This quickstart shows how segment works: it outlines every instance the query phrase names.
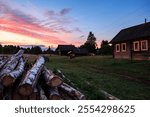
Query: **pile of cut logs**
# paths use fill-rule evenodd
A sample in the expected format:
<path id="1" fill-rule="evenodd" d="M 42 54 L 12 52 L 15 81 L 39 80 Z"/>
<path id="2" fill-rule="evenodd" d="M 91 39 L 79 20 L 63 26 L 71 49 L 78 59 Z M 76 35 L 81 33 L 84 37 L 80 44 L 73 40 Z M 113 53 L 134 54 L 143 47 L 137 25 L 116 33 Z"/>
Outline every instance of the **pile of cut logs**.
<path id="1" fill-rule="evenodd" d="M 54 72 L 46 67 L 44 65 L 45 61 L 44 57 L 40 56 L 38 58 L 34 64 L 32 66 L 28 61 L 28 57 L 24 57 L 23 54 L 24 54 L 24 50 L 19 50 L 17 53 L 9 57 L 3 57 L 5 56 L 0 57 L 0 99 L 7 100 L 64 100 L 81 100 L 85 99 L 85 97 L 78 89 L 71 86 L 71 82 L 70 81 L 66 83 L 64 81 L 64 76 L 61 71 L 58 70 Z"/>

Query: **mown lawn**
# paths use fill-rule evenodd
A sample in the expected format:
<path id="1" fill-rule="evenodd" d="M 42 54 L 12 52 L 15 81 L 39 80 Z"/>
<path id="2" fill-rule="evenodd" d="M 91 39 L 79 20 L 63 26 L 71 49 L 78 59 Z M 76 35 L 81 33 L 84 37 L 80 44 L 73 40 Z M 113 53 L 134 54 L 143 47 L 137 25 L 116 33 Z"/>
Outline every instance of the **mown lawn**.
<path id="1" fill-rule="evenodd" d="M 93 56 L 81 57 L 77 57 L 74 59 L 69 59 L 68 57 L 64 56 L 49 56 L 50 61 L 46 63 L 46 67 L 53 69 L 60 69 L 68 79 L 69 79 L 86 95 L 87 99 L 103 99 L 103 96 L 100 91 L 101 89 L 119 98 L 120 99 L 150 99 L 150 61 L 140 61 L 120 60 L 116 60 L 111 58 L 113 57 L 105 56 Z"/>

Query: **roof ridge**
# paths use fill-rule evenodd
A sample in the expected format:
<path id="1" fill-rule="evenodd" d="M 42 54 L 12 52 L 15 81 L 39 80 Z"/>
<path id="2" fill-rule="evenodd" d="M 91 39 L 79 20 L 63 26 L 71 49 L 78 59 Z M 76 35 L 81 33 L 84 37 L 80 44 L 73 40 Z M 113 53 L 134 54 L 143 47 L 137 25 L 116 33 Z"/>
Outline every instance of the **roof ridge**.
<path id="1" fill-rule="evenodd" d="M 137 25 L 123 29 L 109 42 L 112 43 L 122 41 L 128 41 L 126 40 L 136 39 L 150 37 L 150 22 L 146 22 L 148 23 L 145 23 Z"/>
<path id="2" fill-rule="evenodd" d="M 143 25 L 143 26 L 149 24 L 150 24 L 150 22 L 145 22 L 147 23 L 144 23 L 133 26 L 128 27 L 121 30 L 122 32 L 122 30 L 126 30 L 131 28 L 135 28 Z"/>

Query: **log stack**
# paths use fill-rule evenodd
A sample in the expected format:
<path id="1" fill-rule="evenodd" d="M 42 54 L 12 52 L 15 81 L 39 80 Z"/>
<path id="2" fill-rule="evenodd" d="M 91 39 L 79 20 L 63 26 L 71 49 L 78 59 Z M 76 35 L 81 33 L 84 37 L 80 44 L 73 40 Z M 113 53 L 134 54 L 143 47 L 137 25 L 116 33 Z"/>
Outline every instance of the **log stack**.
<path id="1" fill-rule="evenodd" d="M 59 74 L 49 69 L 45 66 L 44 67 L 45 61 L 44 57 L 40 56 L 38 58 L 34 64 L 33 65 L 28 65 L 30 64 L 26 61 L 29 59 L 23 57 L 24 50 L 19 50 L 18 52 L 10 57 L 0 57 L 0 99 L 7 100 L 81 100 L 85 99 L 85 96 L 77 89 L 79 88 L 74 88 L 74 87 L 69 79 L 69 82 L 65 83 L 66 79 L 64 75 L 59 70 Z M 26 68 L 28 67 L 30 66 L 30 68 Z"/>

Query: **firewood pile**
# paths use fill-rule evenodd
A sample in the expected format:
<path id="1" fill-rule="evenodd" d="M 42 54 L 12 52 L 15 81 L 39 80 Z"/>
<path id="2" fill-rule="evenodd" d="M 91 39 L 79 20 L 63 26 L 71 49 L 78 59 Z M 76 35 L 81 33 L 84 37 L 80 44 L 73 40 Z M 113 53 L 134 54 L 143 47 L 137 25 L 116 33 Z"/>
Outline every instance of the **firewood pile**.
<path id="1" fill-rule="evenodd" d="M 5 56 L 0 57 L 0 99 L 3 100 L 81 100 L 85 99 L 85 96 L 80 92 L 78 88 L 74 88 L 73 84 L 70 80 L 66 80 L 65 77 L 60 70 L 57 70 L 53 71 L 44 66 L 45 62 L 45 61 L 44 57 L 40 56 L 38 58 L 32 66 L 28 61 L 28 57 L 24 57 L 23 54 L 24 54 L 24 50 L 19 50 L 17 53 L 9 57 L 3 57 Z M 65 82 L 63 81 L 67 81 L 67 83 Z"/>

